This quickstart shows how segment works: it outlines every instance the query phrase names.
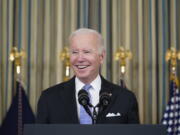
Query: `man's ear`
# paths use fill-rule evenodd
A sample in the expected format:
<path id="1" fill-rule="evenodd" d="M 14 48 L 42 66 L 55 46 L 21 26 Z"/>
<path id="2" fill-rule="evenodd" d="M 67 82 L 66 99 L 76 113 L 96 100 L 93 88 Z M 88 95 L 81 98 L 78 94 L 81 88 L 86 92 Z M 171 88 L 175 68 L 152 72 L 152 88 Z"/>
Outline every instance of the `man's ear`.
<path id="1" fill-rule="evenodd" d="M 104 49 L 100 55 L 100 61 L 102 65 L 104 60 L 105 59 L 106 53 L 106 52 Z"/>

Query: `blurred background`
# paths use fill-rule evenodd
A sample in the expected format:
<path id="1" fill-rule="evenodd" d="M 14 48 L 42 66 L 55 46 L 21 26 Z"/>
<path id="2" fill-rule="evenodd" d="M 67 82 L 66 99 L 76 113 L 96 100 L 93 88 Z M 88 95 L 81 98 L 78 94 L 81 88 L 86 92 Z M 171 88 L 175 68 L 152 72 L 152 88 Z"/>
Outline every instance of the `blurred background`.
<path id="1" fill-rule="evenodd" d="M 62 61 L 60 55 L 64 47 L 68 47 L 68 37 L 70 33 L 79 28 L 85 27 L 94 29 L 100 32 L 104 38 L 107 55 L 103 66 L 101 72 L 104 77 L 110 81 L 119 84 L 122 77 L 120 71 L 120 64 L 114 57 L 119 48 L 122 47 L 132 52 L 132 58 L 126 62 L 126 72 L 123 78 L 127 88 L 134 92 L 137 98 L 139 106 L 139 111 L 140 119 L 142 124 L 155 124 L 160 123 L 169 97 L 169 63 L 166 62 L 165 57 L 167 49 L 173 47 L 180 51 L 180 0 L 0 0 L 0 124 L 1 124 L 12 102 L 12 99 L 16 92 L 15 81 L 16 83 L 15 66 L 8 58 L 13 47 L 17 47 L 18 51 L 23 51 L 25 55 L 22 59 L 21 72 L 21 82 L 27 96 L 29 102 L 34 114 L 36 114 L 37 103 L 40 95 L 43 90 L 55 84 L 62 82 L 64 77 L 65 69 Z M 177 75 L 180 79 L 180 64 L 177 64 Z M 73 76 L 72 70 L 69 76 Z"/>

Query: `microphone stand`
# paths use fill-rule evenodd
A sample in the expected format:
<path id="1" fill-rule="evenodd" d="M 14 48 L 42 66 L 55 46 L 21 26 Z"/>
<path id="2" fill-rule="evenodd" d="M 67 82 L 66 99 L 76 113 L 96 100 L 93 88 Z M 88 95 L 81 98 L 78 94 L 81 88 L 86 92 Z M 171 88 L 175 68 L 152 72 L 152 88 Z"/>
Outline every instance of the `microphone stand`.
<path id="1" fill-rule="evenodd" d="M 98 106 L 98 105 L 94 107 L 92 104 L 87 105 L 90 107 L 92 107 L 93 111 L 92 109 L 92 113 L 90 110 L 90 114 L 88 113 L 90 116 L 92 120 L 92 124 L 96 124 L 97 120 L 97 116 L 98 114 L 96 110 L 96 109 Z"/>
<path id="2" fill-rule="evenodd" d="M 93 124 L 96 124 L 97 120 L 97 115 L 98 115 L 96 110 L 96 106 L 94 107 L 93 108 L 93 115 L 92 116 Z"/>

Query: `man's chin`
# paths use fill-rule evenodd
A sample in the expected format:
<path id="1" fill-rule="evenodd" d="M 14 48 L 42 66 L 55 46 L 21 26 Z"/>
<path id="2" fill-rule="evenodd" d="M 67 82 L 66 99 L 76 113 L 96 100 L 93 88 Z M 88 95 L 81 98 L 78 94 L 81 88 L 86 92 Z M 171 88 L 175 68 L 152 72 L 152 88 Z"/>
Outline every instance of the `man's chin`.
<path id="1" fill-rule="evenodd" d="M 88 76 L 83 76 L 75 75 L 80 79 L 88 79 Z"/>
<path id="2" fill-rule="evenodd" d="M 89 80 L 89 76 L 87 75 L 77 75 L 75 76 L 81 80 L 81 81 L 85 81 Z"/>
<path id="3" fill-rule="evenodd" d="M 75 75 L 79 78 L 85 78 L 89 77 L 89 73 L 86 71 L 79 71 L 75 72 Z"/>

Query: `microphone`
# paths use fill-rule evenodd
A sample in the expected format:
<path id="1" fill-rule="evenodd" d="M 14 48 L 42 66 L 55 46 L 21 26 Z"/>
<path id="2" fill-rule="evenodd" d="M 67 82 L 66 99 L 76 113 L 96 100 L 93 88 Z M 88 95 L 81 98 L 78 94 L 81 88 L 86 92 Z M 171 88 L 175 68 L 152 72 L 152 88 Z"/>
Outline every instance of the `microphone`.
<path id="1" fill-rule="evenodd" d="M 103 92 L 101 93 L 100 94 L 100 98 L 98 108 L 99 106 L 99 112 L 100 114 L 103 110 L 107 109 L 106 108 L 110 103 L 112 94 L 107 92 Z"/>
<path id="2" fill-rule="evenodd" d="M 78 99 L 79 103 L 83 106 L 85 106 L 89 105 L 89 101 L 90 101 L 88 94 L 88 92 L 82 89 L 82 91 L 81 89 L 78 93 Z"/>
<path id="3" fill-rule="evenodd" d="M 87 113 L 92 117 L 91 111 L 90 111 L 89 107 L 92 107 L 91 103 L 90 105 L 90 101 L 89 97 L 88 92 L 83 89 L 79 91 L 78 94 L 78 98 L 79 104 L 83 106 Z"/>
<path id="4" fill-rule="evenodd" d="M 104 92 L 100 93 L 100 105 L 104 106 L 102 107 L 107 107 L 109 105 L 111 98 L 112 94 L 107 92 Z"/>

